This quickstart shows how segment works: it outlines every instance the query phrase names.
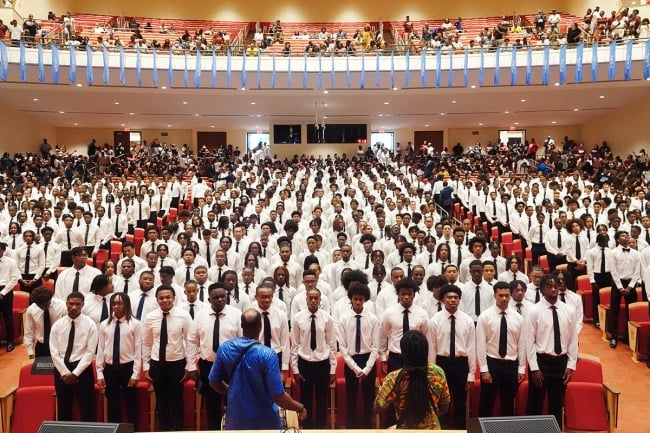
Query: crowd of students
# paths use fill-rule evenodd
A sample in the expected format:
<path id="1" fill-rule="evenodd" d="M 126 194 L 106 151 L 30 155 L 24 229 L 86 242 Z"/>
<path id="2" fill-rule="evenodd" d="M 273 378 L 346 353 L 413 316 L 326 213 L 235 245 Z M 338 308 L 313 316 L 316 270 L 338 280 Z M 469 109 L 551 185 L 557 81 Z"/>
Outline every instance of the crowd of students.
<path id="1" fill-rule="evenodd" d="M 133 151 L 99 175 L 97 148 L 90 157 L 48 152 L 16 156 L 3 166 L 3 189 L 0 204 L 0 299 L 8 336 L 7 352 L 13 350 L 11 306 L 14 285 L 32 294 L 26 320 L 25 343 L 28 355 L 53 357 L 60 419 L 70 419 L 73 393 L 78 399 L 84 420 L 94 419 L 92 359 L 96 359 L 96 379 L 109 398 L 109 421 L 120 419 L 120 399 L 128 399 L 130 422 L 136 418 L 135 385 L 143 378 L 154 384 L 160 430 L 182 429 L 183 382 L 195 378 L 206 398 L 210 429 L 219 427 L 222 399 L 207 383 L 218 345 L 241 334 L 240 315 L 251 306 L 264 317 L 260 340 L 275 351 L 283 378 L 291 374 L 300 385 L 307 414 L 304 427 L 325 427 L 329 383 L 335 379 L 337 352 L 344 356 L 349 415 L 353 413 L 356 392 L 363 393 L 364 410 L 358 417 L 348 416 L 347 426 L 370 427 L 377 357 L 386 372 L 403 368 L 400 340 L 406 330 L 420 330 L 428 339 L 428 360 L 442 368 L 450 395 L 440 394 L 426 425 L 465 429 L 465 396 L 474 381 L 477 365 L 481 374 L 481 415 L 491 416 L 493 396 L 498 389 L 503 414 L 513 414 L 516 389 L 528 370 L 529 390 L 528 413 L 540 413 L 547 388 L 550 412 L 560 419 L 562 396 L 576 363 L 578 335 L 583 325 L 583 302 L 573 289 L 575 276 L 588 273 L 593 284 L 594 306 L 600 288 L 612 286 L 612 316 L 608 328 L 612 333 L 611 348 L 618 346 L 616 299 L 641 300 L 650 260 L 650 244 L 645 153 L 619 159 L 603 147 L 569 156 L 558 146 L 536 160 L 535 153 L 493 146 L 446 154 L 409 147 L 381 165 L 371 151 L 355 157 L 341 156 L 252 159 L 233 150 L 213 156 L 212 164 L 201 164 L 189 149 L 177 151 L 164 146 Z M 454 220 L 452 208 L 436 203 L 448 193 L 459 205 L 502 233 L 510 232 L 533 250 L 533 265 L 526 276 L 521 256 L 502 257 L 501 245 L 471 219 Z M 121 242 L 122 256 L 102 260 L 113 240 Z M 123 164 L 138 168 L 133 177 L 110 178 Z M 520 159 L 528 157 L 530 171 L 520 176 L 511 175 Z M 546 254 L 554 272 L 548 275 L 536 262 Z M 136 244 L 125 239 L 141 228 L 146 238 Z M 550 174 L 535 173 L 535 167 L 543 158 Z M 396 416 L 388 419 L 406 426 L 400 404 Z M 447 397 L 451 403 L 451 415 L 442 417 Z M 378 408 L 385 407 L 388 395 L 380 393 Z M 481 174 L 471 174 L 472 167 L 485 167 Z"/>

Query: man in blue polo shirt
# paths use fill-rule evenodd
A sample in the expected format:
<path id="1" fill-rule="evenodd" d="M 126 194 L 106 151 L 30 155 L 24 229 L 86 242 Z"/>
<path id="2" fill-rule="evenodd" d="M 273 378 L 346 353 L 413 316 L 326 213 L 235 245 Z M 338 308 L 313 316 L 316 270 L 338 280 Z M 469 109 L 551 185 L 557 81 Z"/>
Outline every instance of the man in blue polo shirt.
<path id="1" fill-rule="evenodd" d="M 238 337 L 227 341 L 218 348 L 217 355 L 209 376 L 210 386 L 216 391 L 227 396 L 227 412 L 225 429 L 231 430 L 283 429 L 277 406 L 297 412 L 300 421 L 306 419 L 307 412 L 303 404 L 296 401 L 285 391 L 280 375 L 277 354 L 270 348 L 259 343 L 258 338 L 262 328 L 262 316 L 256 309 L 249 309 L 243 312 L 241 321 L 243 337 Z"/>

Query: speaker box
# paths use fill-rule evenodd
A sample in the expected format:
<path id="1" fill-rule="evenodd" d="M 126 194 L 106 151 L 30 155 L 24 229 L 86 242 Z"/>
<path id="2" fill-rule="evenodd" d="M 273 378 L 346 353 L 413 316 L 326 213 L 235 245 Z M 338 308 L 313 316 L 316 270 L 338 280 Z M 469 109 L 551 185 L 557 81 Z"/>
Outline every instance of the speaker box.
<path id="1" fill-rule="evenodd" d="M 543 415 L 541 416 L 528 416 L 471 418 L 468 422 L 468 433 L 562 433 L 554 416 L 550 415 Z"/>
<path id="2" fill-rule="evenodd" d="M 44 421 L 39 428 L 38 433 L 134 433 L 134 425 L 126 423 L 100 423 L 78 422 L 52 421 Z"/>

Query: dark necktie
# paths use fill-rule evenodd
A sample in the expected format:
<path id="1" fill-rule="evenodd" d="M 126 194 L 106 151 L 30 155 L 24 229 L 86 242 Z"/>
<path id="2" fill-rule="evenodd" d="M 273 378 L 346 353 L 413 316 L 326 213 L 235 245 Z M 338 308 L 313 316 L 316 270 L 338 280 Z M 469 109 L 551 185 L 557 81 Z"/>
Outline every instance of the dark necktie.
<path id="1" fill-rule="evenodd" d="M 116 319 L 115 325 L 115 329 L 113 343 L 113 353 L 112 357 L 113 361 L 113 367 L 115 368 L 119 367 L 120 363 L 120 337 L 121 339 L 120 330 L 120 321 Z"/>
<path id="2" fill-rule="evenodd" d="M 140 297 L 139 303 L 137 308 L 136 317 L 139 320 L 143 319 L 142 318 L 143 309 L 146 297 L 147 297 L 147 294 L 146 293 L 142 293 Z"/>
<path id="3" fill-rule="evenodd" d="M 409 262 L 407 265 L 407 277 L 410 278 L 411 278 L 412 274 L 411 264 Z"/>
<path id="4" fill-rule="evenodd" d="M 450 318 L 451 322 L 450 323 L 450 339 L 449 356 L 452 360 L 455 359 L 455 316 L 451 314 Z"/>
<path id="5" fill-rule="evenodd" d="M 250 293 L 250 286 L 251 285 L 247 284 L 245 286 L 245 292 L 248 296 Z"/>
<path id="6" fill-rule="evenodd" d="M 381 283 L 380 281 L 377 285 L 377 294 L 379 294 L 381 290 Z"/>
<path id="7" fill-rule="evenodd" d="M 31 247 L 29 244 L 27 247 L 25 259 L 25 272 L 23 272 L 27 275 L 29 275 L 30 268 L 31 252 Z"/>
<path id="8" fill-rule="evenodd" d="M 119 226 L 118 228 L 119 221 L 119 215 L 116 215 L 115 222 L 115 232 L 116 236 L 119 235 Z"/>
<path id="9" fill-rule="evenodd" d="M 108 307 L 106 297 L 103 297 L 102 300 L 102 310 L 101 312 L 100 323 L 108 318 Z"/>
<path id="10" fill-rule="evenodd" d="M 442 305 L 440 301 L 438 301 L 437 304 L 437 311 L 441 311 L 442 307 Z"/>
<path id="11" fill-rule="evenodd" d="M 202 284 L 199 289 L 199 299 L 202 303 L 204 300 L 204 287 Z"/>
<path id="12" fill-rule="evenodd" d="M 519 314 L 522 314 L 522 310 L 521 309 L 523 304 L 518 302 L 517 304 L 516 302 L 516 309 Z"/>
<path id="13" fill-rule="evenodd" d="M 213 327 L 213 338 L 212 347 L 214 352 L 216 353 L 219 346 L 220 323 L 219 317 L 221 313 L 215 313 L 215 321 Z"/>
<path id="14" fill-rule="evenodd" d="M 589 230 L 586 230 L 586 234 L 588 241 L 589 245 L 591 242 L 591 230 L 587 229 Z"/>
<path id="15" fill-rule="evenodd" d="M 576 259 L 579 260 L 581 259 L 581 248 L 579 239 L 578 235 L 577 234 L 575 238 L 576 248 L 575 247 L 576 254 Z"/>
<path id="16" fill-rule="evenodd" d="M 553 218 L 552 211 L 549 211 L 548 215 L 549 217 L 549 228 L 552 228 L 553 226 Z"/>
<path id="17" fill-rule="evenodd" d="M 226 301 L 229 306 L 231 302 L 231 295 L 229 291 L 227 293 L 227 299 Z"/>
<path id="18" fill-rule="evenodd" d="M 536 290 L 535 297 L 535 303 L 538 303 L 540 301 L 541 295 L 541 290 L 538 286 L 535 290 Z"/>
<path id="19" fill-rule="evenodd" d="M 142 220 L 143 219 L 142 216 L 142 204 L 140 201 L 139 206 L 138 220 Z"/>
<path id="20" fill-rule="evenodd" d="M 433 262 L 433 253 L 430 253 L 429 256 L 428 264 L 434 263 Z"/>
<path id="21" fill-rule="evenodd" d="M 316 320 L 316 317 L 313 313 L 311 316 L 310 341 L 310 348 L 312 351 L 316 349 L 317 348 L 317 344 L 316 333 L 317 332 L 315 318 Z"/>
<path id="22" fill-rule="evenodd" d="M 187 265 L 186 272 L 185 279 L 186 277 L 186 282 L 190 280 L 191 279 L 191 275 L 190 271 L 191 267 Z"/>
<path id="23" fill-rule="evenodd" d="M 529 216 L 528 225 L 528 230 L 530 230 L 532 226 L 532 217 Z"/>
<path id="24" fill-rule="evenodd" d="M 554 305 L 551 306 L 553 318 L 554 345 L 554 350 L 555 354 L 560 355 L 562 352 L 562 348 L 560 336 L 560 328 L 559 319 L 557 311 L 557 307 Z"/>
<path id="25" fill-rule="evenodd" d="M 110 220 L 111 216 L 111 207 L 109 204 L 108 206 L 107 213 L 108 211 L 107 215 Z"/>
<path id="26" fill-rule="evenodd" d="M 356 324 L 355 343 L 355 354 L 359 354 L 361 350 L 361 315 L 358 314 L 354 317 L 356 317 Z"/>
<path id="27" fill-rule="evenodd" d="M 129 285 L 129 280 L 127 279 L 125 279 L 124 288 L 124 293 L 127 293 L 128 295 Z"/>
<path id="28" fill-rule="evenodd" d="M 480 286 L 476 284 L 474 303 L 475 301 L 475 314 L 477 317 L 480 316 L 481 312 L 480 299 Z"/>
<path id="29" fill-rule="evenodd" d="M 466 233 L 465 241 L 465 245 L 468 246 L 469 246 L 469 233 L 470 232 Z"/>
<path id="30" fill-rule="evenodd" d="M 44 327 L 44 339 L 43 339 L 45 347 L 49 349 L 49 342 L 51 327 L 51 320 L 49 312 L 49 309 L 45 309 L 43 313 L 44 313 L 43 319 Z"/>
<path id="31" fill-rule="evenodd" d="M 648 244 L 650 244 L 650 229 L 646 229 L 646 234 L 645 239 Z"/>
<path id="32" fill-rule="evenodd" d="M 211 267 L 211 260 L 210 256 L 211 256 L 210 250 L 210 246 L 209 242 L 207 243 L 206 244 L 206 259 L 208 267 L 208 268 Z"/>
<path id="33" fill-rule="evenodd" d="M 507 355 L 507 326 L 506 313 L 501 311 L 500 331 L 499 342 L 499 347 L 498 351 L 499 355 L 503 358 Z"/>
<path id="34" fill-rule="evenodd" d="M 565 303 L 566 303 L 566 294 L 563 292 L 562 292 L 558 295 L 560 295 L 560 300 Z"/>
<path id="35" fill-rule="evenodd" d="M 195 314 L 194 307 L 195 307 L 194 303 L 191 303 L 189 306 L 189 313 L 193 321 Z"/>
<path id="36" fill-rule="evenodd" d="M 367 269 L 369 268 L 370 260 L 370 254 L 367 254 L 365 264 L 365 268 L 363 269 Z"/>
<path id="37" fill-rule="evenodd" d="M 159 199 L 159 210 L 163 210 L 163 196 L 161 195 Z"/>
<path id="38" fill-rule="evenodd" d="M 544 225 L 540 224 L 539 237 L 539 243 L 543 243 L 543 226 Z"/>
<path id="39" fill-rule="evenodd" d="M 235 252 L 238 253 L 239 253 L 239 248 L 240 242 L 238 241 L 237 240 L 236 245 Z"/>
<path id="40" fill-rule="evenodd" d="M 98 218 L 97 225 L 97 227 L 101 227 L 101 218 L 102 217 Z"/>
<path id="41" fill-rule="evenodd" d="M 403 312 L 403 334 L 410 330 L 409 319 L 408 314 L 409 316 L 409 310 L 407 309 L 406 308 Z"/>
<path id="42" fill-rule="evenodd" d="M 88 223 L 85 231 L 84 240 L 84 245 L 88 245 L 89 233 L 90 229 L 90 225 Z"/>
<path id="43" fill-rule="evenodd" d="M 71 321 L 70 329 L 68 339 L 68 341 L 64 357 L 64 362 L 66 365 L 69 364 L 73 349 L 75 338 L 75 322 Z"/>
<path id="44" fill-rule="evenodd" d="M 509 224 L 509 212 L 507 204 L 503 207 L 505 207 L 506 219 L 506 224 Z"/>
<path id="45" fill-rule="evenodd" d="M 70 250 L 72 249 L 71 242 L 71 236 L 70 229 L 67 229 L 67 233 L 66 234 L 67 238 L 67 242 L 68 250 Z"/>
<path id="46" fill-rule="evenodd" d="M 460 268 L 461 263 L 462 259 L 462 252 L 460 244 L 458 247 L 457 265 Z"/>
<path id="47" fill-rule="evenodd" d="M 218 269 L 218 275 L 217 282 L 221 282 L 222 280 L 222 269 L 220 266 Z"/>
<path id="48" fill-rule="evenodd" d="M 268 347 L 271 347 L 271 325 L 268 312 L 264 312 L 262 313 L 263 317 L 263 323 L 264 329 L 263 333 L 264 339 L 264 345 Z"/>
<path id="49" fill-rule="evenodd" d="M 47 255 L 49 244 L 49 242 L 45 242 L 44 245 L 44 254 L 46 265 L 47 268 Z"/>
<path id="50" fill-rule="evenodd" d="M 557 239 L 557 247 L 560 248 L 562 247 L 562 241 L 561 234 L 561 230 L 558 230 Z"/>
<path id="51" fill-rule="evenodd" d="M 606 272 L 606 265 L 605 258 L 606 260 L 605 253 L 605 248 L 601 248 L 601 259 L 600 272 L 601 274 L 605 274 Z"/>
<path id="52" fill-rule="evenodd" d="M 16 248 L 16 235 L 13 235 L 12 244 L 12 250 L 15 250 Z"/>
<path id="53" fill-rule="evenodd" d="M 159 360 L 159 362 L 164 363 L 166 360 L 166 347 L 168 342 L 167 319 L 169 312 L 163 312 L 163 315 L 161 323 L 160 332 Z"/>
<path id="54" fill-rule="evenodd" d="M 496 207 L 496 201 L 493 200 L 493 217 L 496 217 L 496 212 L 497 214 Z"/>
<path id="55" fill-rule="evenodd" d="M 279 300 L 283 301 L 283 288 L 281 287 L 279 287 L 278 294 Z"/>
<path id="56" fill-rule="evenodd" d="M 79 271 L 76 271 L 74 281 L 73 280 L 72 292 L 77 292 L 79 291 L 79 287 L 80 273 Z"/>

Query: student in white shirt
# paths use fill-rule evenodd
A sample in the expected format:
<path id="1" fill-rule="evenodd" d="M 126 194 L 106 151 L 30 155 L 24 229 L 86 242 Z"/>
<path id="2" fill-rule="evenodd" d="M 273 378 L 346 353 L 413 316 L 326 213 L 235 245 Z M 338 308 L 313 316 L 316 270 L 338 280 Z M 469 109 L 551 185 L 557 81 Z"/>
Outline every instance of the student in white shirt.
<path id="1" fill-rule="evenodd" d="M 25 326 L 24 341 L 29 359 L 45 356 L 50 356 L 49 342 L 51 327 L 58 319 L 67 315 L 66 303 L 53 296 L 53 292 L 49 289 L 42 286 L 34 289 L 30 295 L 30 300 L 31 304 L 27 309 L 25 316 Z"/>

